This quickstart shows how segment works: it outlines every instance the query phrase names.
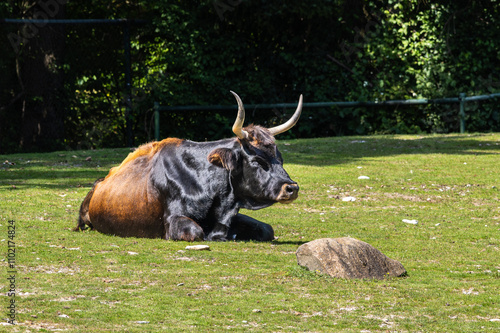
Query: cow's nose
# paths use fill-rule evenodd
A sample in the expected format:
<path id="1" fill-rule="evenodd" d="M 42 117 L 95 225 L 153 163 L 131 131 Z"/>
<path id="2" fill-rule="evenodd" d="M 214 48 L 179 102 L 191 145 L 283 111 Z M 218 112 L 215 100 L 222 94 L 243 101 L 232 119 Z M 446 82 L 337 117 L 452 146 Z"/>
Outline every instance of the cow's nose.
<path id="1" fill-rule="evenodd" d="M 298 196 L 299 186 L 296 184 L 284 184 L 282 187 L 277 199 L 278 202 L 285 203 L 289 203 L 296 199 Z"/>
<path id="2" fill-rule="evenodd" d="M 293 196 L 295 195 L 296 196 L 298 195 L 299 187 L 297 184 L 288 184 L 285 189 L 288 195 Z"/>

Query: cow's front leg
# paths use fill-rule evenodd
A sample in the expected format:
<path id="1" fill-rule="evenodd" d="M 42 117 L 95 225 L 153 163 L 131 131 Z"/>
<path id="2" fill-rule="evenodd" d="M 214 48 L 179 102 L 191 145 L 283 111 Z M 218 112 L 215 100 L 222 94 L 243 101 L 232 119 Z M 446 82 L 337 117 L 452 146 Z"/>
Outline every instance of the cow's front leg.
<path id="1" fill-rule="evenodd" d="M 271 225 L 265 223 L 257 220 L 245 215 L 239 213 L 233 217 L 228 233 L 228 239 L 233 240 L 243 240 L 266 241 L 270 241 L 274 240 L 274 231 Z"/>
<path id="2" fill-rule="evenodd" d="M 226 241 L 229 228 L 229 227 L 224 224 L 220 223 L 216 223 L 215 227 L 212 230 L 207 237 L 208 242 L 209 241 Z"/>
<path id="3" fill-rule="evenodd" d="M 167 225 L 165 238 L 173 240 L 182 240 L 191 242 L 203 240 L 205 235 L 202 228 L 193 220 L 185 216 L 170 216 L 167 220 Z"/>

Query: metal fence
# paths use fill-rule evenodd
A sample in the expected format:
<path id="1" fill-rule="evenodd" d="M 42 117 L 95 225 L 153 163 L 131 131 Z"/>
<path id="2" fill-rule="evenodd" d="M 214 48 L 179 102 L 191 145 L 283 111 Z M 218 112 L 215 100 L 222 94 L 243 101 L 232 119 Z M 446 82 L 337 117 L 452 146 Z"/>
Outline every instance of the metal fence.
<path id="1" fill-rule="evenodd" d="M 484 95 L 472 96 L 467 97 L 465 93 L 460 93 L 458 97 L 443 98 L 437 99 L 417 99 L 376 101 L 351 101 L 329 102 L 320 102 L 304 103 L 303 108 L 320 108 L 337 107 L 342 108 L 365 107 L 383 107 L 388 106 L 411 105 L 450 104 L 459 104 L 458 118 L 460 123 L 460 133 L 465 133 L 466 129 L 465 119 L 466 115 L 465 110 L 467 102 L 474 102 L 487 100 L 496 98 L 500 98 L 500 93 Z M 225 105 L 215 105 L 167 106 L 162 106 L 157 102 L 154 103 L 154 136 L 156 140 L 160 140 L 160 112 L 204 111 L 226 111 L 235 109 L 235 106 Z M 278 103 L 276 104 L 249 104 L 245 106 L 249 109 L 270 109 L 279 108 L 284 109 L 297 107 L 297 103 Z"/>

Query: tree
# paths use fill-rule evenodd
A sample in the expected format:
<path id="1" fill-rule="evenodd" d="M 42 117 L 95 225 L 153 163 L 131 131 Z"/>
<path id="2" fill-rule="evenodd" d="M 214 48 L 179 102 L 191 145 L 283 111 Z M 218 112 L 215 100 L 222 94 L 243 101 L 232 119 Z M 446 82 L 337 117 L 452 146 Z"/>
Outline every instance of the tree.
<path id="1" fill-rule="evenodd" d="M 230 89 L 238 92 L 246 103 L 294 102 L 302 92 L 306 101 L 365 101 L 399 99 L 452 97 L 464 92 L 470 95 L 499 91 L 500 7 L 494 2 L 485 0 L 429 1 L 321 0 L 276 2 L 259 0 L 179 0 L 147 1 L 143 0 L 83 1 L 49 0 L 0 2 L 0 12 L 12 17 L 55 18 L 67 16 L 71 18 L 146 18 L 150 24 L 132 27 L 133 98 L 130 104 L 124 97 L 123 50 L 121 27 L 98 26 L 24 26 L 14 32 L 3 24 L 4 36 L 20 36 L 16 39 L 0 39 L 2 80 L 0 84 L 0 149 L 56 149 L 63 139 L 67 148 L 87 148 L 124 145 L 126 141 L 124 133 L 124 106 L 132 106 L 135 143 L 148 141 L 154 101 L 166 105 L 234 104 Z M 448 132 L 457 130 L 456 106 L 409 107 L 304 110 L 303 121 L 284 135 L 298 137 L 384 133 Z M 196 140 L 220 138 L 230 132 L 231 113 L 185 112 L 162 114 L 162 135 L 187 137 Z M 493 101 L 474 105 L 468 103 L 468 130 L 500 130 L 498 107 Z M 278 110 L 249 112 L 247 120 L 268 126 L 282 121 L 290 111 Z M 17 46 L 15 56 L 9 43 Z"/>
<path id="2" fill-rule="evenodd" d="M 18 86 L 15 96 L 20 98 L 15 100 L 10 112 L 17 113 L 17 117 L 12 115 L 9 117 L 20 119 L 21 123 L 19 128 L 18 145 L 23 150 L 48 150 L 61 148 L 64 136 L 64 106 L 60 102 L 59 97 L 63 83 L 60 68 L 64 53 L 64 43 L 65 35 L 63 26 L 54 26 L 41 22 L 20 25 L 16 32 L 9 34 L 9 41 L 15 52 L 16 71 Z M 50 18 L 60 19 L 65 17 L 65 3 L 54 1 L 45 2 L 33 1 L 19 2 L 16 6 L 12 5 L 11 9 L 14 16 L 42 20 L 46 20 Z"/>

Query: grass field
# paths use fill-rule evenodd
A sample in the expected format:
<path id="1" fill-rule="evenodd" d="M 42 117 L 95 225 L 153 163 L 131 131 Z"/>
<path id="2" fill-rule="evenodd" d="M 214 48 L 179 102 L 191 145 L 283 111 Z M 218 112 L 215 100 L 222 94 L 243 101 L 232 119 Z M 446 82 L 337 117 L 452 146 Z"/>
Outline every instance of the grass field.
<path id="1" fill-rule="evenodd" d="M 106 175 L 109 168 L 120 163 L 130 149 L 116 149 L 9 155 L 0 155 L 0 242 L 2 258 L 0 331 L 13 332 L 145 332 L 168 331 L 344 332 L 500 332 L 500 134 L 472 135 L 394 136 L 349 137 L 282 141 L 278 143 L 290 175 L 302 188 L 295 203 L 245 213 L 273 225 L 277 239 L 269 243 L 240 242 L 208 243 L 212 251 L 187 251 L 185 242 L 115 237 L 93 232 L 73 232 L 80 204 L 95 179 Z M 408 277 L 383 280 L 341 280 L 315 274 L 297 266 L 295 252 L 300 244 L 320 238 L 349 236 L 367 242 L 403 264 L 408 273 Z M 6 325 L 11 300 L 15 302 L 16 326 Z M 403 223 L 403 219 L 419 220 L 417 225 Z M 16 297 L 8 295 L 13 280 Z M 356 197 L 356 201 L 342 202 L 346 196 Z M 13 245 L 16 257 L 8 255 Z M 14 269 L 8 267 L 9 258 Z"/>

